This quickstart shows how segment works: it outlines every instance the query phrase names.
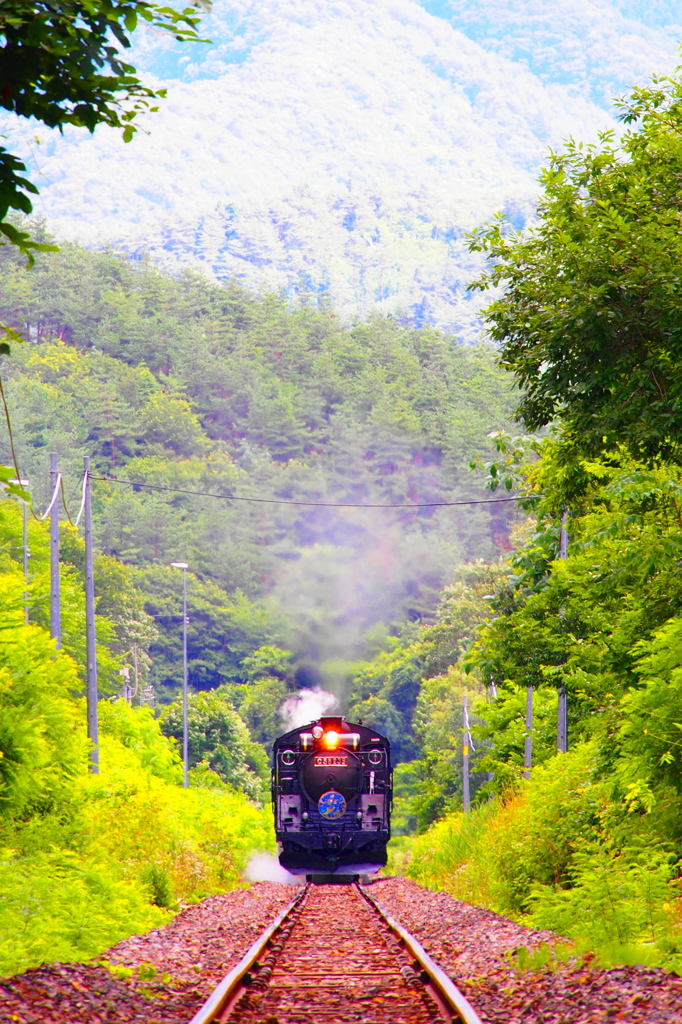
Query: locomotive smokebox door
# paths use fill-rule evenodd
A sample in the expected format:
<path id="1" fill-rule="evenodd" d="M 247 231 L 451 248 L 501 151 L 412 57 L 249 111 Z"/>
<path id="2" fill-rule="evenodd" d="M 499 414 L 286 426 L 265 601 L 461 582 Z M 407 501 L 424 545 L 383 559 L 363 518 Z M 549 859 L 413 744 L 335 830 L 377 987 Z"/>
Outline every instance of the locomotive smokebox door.
<path id="1" fill-rule="evenodd" d="M 324 794 L 332 790 L 341 794 L 346 802 L 361 791 L 363 768 L 361 761 L 350 751 L 344 751 L 339 753 L 313 752 L 305 760 L 302 772 L 302 785 L 309 799 L 317 803 Z"/>

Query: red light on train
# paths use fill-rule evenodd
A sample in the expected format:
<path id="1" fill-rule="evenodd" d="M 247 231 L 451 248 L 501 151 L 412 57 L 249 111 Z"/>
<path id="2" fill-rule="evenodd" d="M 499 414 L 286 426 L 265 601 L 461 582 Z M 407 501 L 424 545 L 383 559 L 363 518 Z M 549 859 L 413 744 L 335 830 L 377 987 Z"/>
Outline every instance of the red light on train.
<path id="1" fill-rule="evenodd" d="M 335 749 L 339 744 L 340 737 L 338 733 L 334 730 L 330 730 L 325 733 L 323 738 L 325 746 L 329 749 Z"/>

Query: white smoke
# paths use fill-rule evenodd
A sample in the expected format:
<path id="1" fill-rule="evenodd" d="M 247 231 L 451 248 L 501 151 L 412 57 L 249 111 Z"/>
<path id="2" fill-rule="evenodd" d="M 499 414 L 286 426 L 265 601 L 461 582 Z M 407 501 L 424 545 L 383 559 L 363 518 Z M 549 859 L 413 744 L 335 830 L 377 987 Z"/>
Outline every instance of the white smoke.
<path id="1" fill-rule="evenodd" d="M 244 872 L 245 877 L 250 881 L 255 882 L 265 881 L 293 885 L 302 885 L 302 880 L 292 875 L 281 866 L 275 856 L 265 853 L 252 855 Z"/>
<path id="2" fill-rule="evenodd" d="M 285 700 L 279 710 L 279 715 L 286 729 L 294 729 L 307 724 L 338 708 L 338 699 L 332 694 L 317 686 L 312 689 L 303 689 Z"/>

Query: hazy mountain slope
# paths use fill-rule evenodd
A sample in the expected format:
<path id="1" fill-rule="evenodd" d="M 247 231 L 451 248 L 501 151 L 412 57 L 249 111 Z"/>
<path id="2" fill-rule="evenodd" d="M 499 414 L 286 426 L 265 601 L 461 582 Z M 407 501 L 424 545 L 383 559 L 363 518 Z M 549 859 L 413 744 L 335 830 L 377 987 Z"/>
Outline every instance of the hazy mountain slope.
<path id="1" fill-rule="evenodd" d="M 152 78 L 169 86 L 168 101 L 145 122 L 148 132 L 126 147 L 113 132 L 100 128 L 94 137 L 70 130 L 64 139 L 40 131 L 40 148 L 23 135 L 40 171 L 43 210 L 59 231 L 95 243 L 114 238 L 135 252 L 145 247 L 167 266 L 198 261 L 220 276 L 235 276 L 249 286 L 327 292 L 345 315 L 362 314 L 377 302 L 382 309 L 407 309 L 417 320 L 446 324 L 465 336 L 477 327 L 476 308 L 463 292 L 474 267 L 461 241 L 462 232 L 505 205 L 521 223 L 532 208 L 537 170 L 547 149 L 571 133 L 590 138 L 614 123 L 606 109 L 608 95 L 674 63 L 676 29 L 664 6 L 644 25 L 633 3 L 530 0 L 520 12 L 516 0 L 444 0 L 422 6 L 409 0 L 358 0 L 320 5 L 310 0 L 224 0 L 204 24 L 212 45 L 184 47 L 150 32 L 140 38 L 133 56 Z"/>

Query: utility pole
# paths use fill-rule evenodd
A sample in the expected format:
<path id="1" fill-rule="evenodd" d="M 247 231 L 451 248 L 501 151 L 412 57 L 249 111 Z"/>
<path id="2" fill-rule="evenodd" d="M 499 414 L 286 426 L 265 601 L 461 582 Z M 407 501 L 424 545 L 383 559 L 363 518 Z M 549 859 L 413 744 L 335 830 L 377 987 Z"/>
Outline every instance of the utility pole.
<path id="1" fill-rule="evenodd" d="M 491 702 L 497 699 L 497 688 L 493 678 L 490 676 L 488 692 L 488 698 Z M 489 771 L 487 774 L 487 782 L 491 783 L 494 777 L 494 773 Z M 493 800 L 493 794 L 489 793 L 489 799 Z"/>
<path id="2" fill-rule="evenodd" d="M 28 503 L 22 500 L 23 512 L 23 566 L 25 582 L 24 601 L 24 610 L 25 624 L 29 625 L 29 597 L 28 588 L 29 584 L 28 563 L 29 556 L 28 543 Z M 29 486 L 29 479 L 13 479 L 9 482 L 15 484 L 26 490 Z"/>
<path id="3" fill-rule="evenodd" d="M 133 695 L 133 698 L 137 697 L 139 686 L 139 672 L 138 649 L 138 642 L 134 640 L 133 647 L 134 671 L 135 687 Z"/>
<path id="4" fill-rule="evenodd" d="M 86 643 L 87 707 L 87 725 L 88 737 L 91 743 L 89 765 L 90 773 L 99 774 L 98 713 L 98 688 L 96 642 L 95 614 L 94 570 L 91 499 L 90 464 L 90 456 L 84 456 L 85 479 L 84 490 L 85 566 Z"/>
<path id="5" fill-rule="evenodd" d="M 188 564 L 183 562 L 172 562 L 171 566 L 182 569 L 183 575 L 183 784 L 184 788 L 188 788 L 188 764 L 189 760 L 188 751 L 188 678 L 187 655 L 187 576 Z"/>
<path id="6" fill-rule="evenodd" d="M 29 580 L 28 561 L 29 557 L 28 540 L 28 503 L 24 501 L 23 504 L 23 563 L 25 583 L 24 600 L 24 612 L 26 625 L 29 625 Z M 29 481 L 22 480 L 20 485 L 28 487 Z"/>
<path id="7" fill-rule="evenodd" d="M 53 496 L 50 523 L 50 631 L 58 649 L 61 647 L 60 588 L 59 512 L 57 489 L 60 482 L 60 475 L 58 471 L 58 453 L 51 453 L 51 470 L 50 475 L 51 489 Z"/>
<path id="8" fill-rule="evenodd" d="M 532 739 L 533 717 L 533 688 L 529 684 L 526 691 L 526 707 L 525 724 L 526 732 L 524 746 L 524 766 L 523 779 L 530 779 L 532 762 Z"/>
<path id="9" fill-rule="evenodd" d="M 565 685 L 560 685 L 558 692 L 557 746 L 558 752 L 567 753 L 568 744 L 567 691 Z M 560 545 L 560 558 L 564 560 L 567 558 L 567 551 L 568 539 L 567 530 L 568 512 L 564 510 L 561 522 Z"/>
<path id="10" fill-rule="evenodd" d="M 469 728 L 468 707 L 468 697 L 465 693 L 463 696 L 463 745 L 462 749 L 463 755 L 463 807 L 464 813 L 470 812 L 470 765 L 469 748 L 471 740 Z"/>

